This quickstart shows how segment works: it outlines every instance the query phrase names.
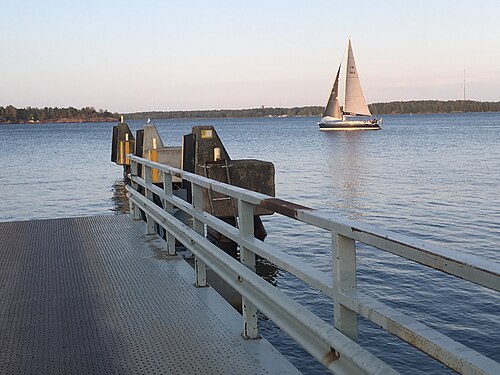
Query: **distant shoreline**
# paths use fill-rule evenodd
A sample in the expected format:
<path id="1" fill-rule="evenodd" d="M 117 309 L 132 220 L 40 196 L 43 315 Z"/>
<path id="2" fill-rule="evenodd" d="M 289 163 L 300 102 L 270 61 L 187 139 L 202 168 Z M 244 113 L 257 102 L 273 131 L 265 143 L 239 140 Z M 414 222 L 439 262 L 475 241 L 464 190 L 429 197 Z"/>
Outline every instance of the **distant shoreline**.
<path id="1" fill-rule="evenodd" d="M 21 108 L 17 108 L 12 105 L 4 107 L 0 106 L 0 123 L 7 124 L 15 124 L 19 123 L 24 124 L 51 123 L 72 123 L 95 122 L 113 122 L 119 120 L 119 114 L 110 112 L 106 110 L 101 109 L 97 111 L 94 107 L 84 107 L 80 109 L 72 107 L 63 108 L 53 107 L 36 108 L 32 107 Z"/>
<path id="2" fill-rule="evenodd" d="M 289 108 L 273 107 L 266 107 L 246 109 L 197 110 L 183 111 L 156 111 L 125 113 L 121 114 L 129 120 L 164 119 L 198 119 L 221 118 L 250 118 L 281 117 L 292 117 L 321 116 L 324 106 L 307 106 L 305 107 L 293 107 Z M 423 100 L 419 101 L 399 101 L 379 103 L 373 103 L 368 106 L 373 115 L 400 114 L 429 114 L 448 113 L 471 112 L 500 112 L 500 102 L 485 102 L 466 100 L 445 101 L 431 100 Z"/>
<path id="3" fill-rule="evenodd" d="M 178 111 L 159 111 L 137 112 L 119 114 L 101 110 L 97 111 L 92 107 L 77 109 L 72 107 L 66 108 L 50 108 L 46 107 L 42 109 L 29 107 L 18 109 L 12 106 L 0 107 L 0 124 L 7 124 L 20 123 L 24 124 L 49 123 L 114 122 L 118 122 L 121 114 L 128 120 L 183 119 L 249 118 L 309 117 L 320 117 L 325 108 L 321 106 L 285 107 L 266 107 L 243 109 L 200 110 Z M 500 112 L 500 102 L 484 102 L 468 100 L 441 101 L 437 100 L 419 100 L 417 101 L 398 101 L 368 104 L 368 107 L 373 115 L 378 116 L 390 114 L 424 114 L 490 112 Z"/>
<path id="4" fill-rule="evenodd" d="M 120 122 L 120 119 L 116 118 L 105 118 L 103 119 L 62 119 L 31 122 L 4 122 L 0 121 L 0 125 L 9 124 L 33 125 L 42 124 L 60 124 L 83 123 L 115 122 Z M 183 120 L 224 119 L 233 119 L 256 118 L 287 118 L 310 117 L 320 117 L 320 115 L 292 115 L 290 116 L 259 116 L 261 117 L 254 116 L 244 117 L 238 116 L 232 117 L 228 116 L 210 117 L 190 117 L 168 118 L 154 118 L 157 120 L 170 120 L 174 119 Z M 465 112 L 461 111 L 449 112 L 435 112 L 403 113 L 392 113 L 380 114 L 383 115 L 421 115 L 444 114 L 473 113 L 500 113 L 500 109 L 499 111 L 473 111 Z M 125 114 L 125 120 L 132 120 L 134 121 L 151 119 L 149 118 L 127 118 Z"/>
<path id="5" fill-rule="evenodd" d="M 48 120 L 40 121 L 41 120 L 36 121 L 16 122 L 8 122 L 0 121 L 0 124 L 33 124 L 31 125 L 50 123 L 86 123 L 109 122 L 119 122 L 118 118 L 105 117 L 107 118 L 92 118 L 88 119 L 82 118 L 64 118 Z"/>

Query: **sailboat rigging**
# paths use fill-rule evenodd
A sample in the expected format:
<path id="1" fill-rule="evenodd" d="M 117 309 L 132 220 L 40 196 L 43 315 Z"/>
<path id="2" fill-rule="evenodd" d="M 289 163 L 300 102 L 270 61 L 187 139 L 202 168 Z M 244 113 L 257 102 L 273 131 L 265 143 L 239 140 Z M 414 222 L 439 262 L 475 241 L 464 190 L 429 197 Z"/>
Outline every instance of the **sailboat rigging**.
<path id="1" fill-rule="evenodd" d="M 331 93 L 322 117 L 318 124 L 321 130 L 362 130 L 367 129 L 378 130 L 383 119 L 371 118 L 368 120 L 351 120 L 347 117 L 358 116 L 372 116 L 364 97 L 359 77 L 357 70 L 351 43 L 350 38 L 348 40 L 346 67 L 346 73 L 344 91 L 344 102 L 342 110 L 339 103 L 339 81 L 342 64 L 339 66 Z"/>

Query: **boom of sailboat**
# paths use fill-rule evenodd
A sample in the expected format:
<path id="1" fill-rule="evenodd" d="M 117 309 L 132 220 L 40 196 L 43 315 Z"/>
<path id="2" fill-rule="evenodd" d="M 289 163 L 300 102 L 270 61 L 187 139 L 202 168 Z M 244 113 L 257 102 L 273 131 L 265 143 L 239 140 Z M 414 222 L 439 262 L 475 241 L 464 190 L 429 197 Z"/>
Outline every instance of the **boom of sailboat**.
<path id="1" fill-rule="evenodd" d="M 341 71 L 342 63 L 339 66 L 331 93 L 319 124 L 320 130 L 379 130 L 382 122 L 382 118 L 378 119 L 372 116 L 364 97 L 355 61 L 350 38 L 348 38 L 347 54 L 345 70 L 344 101 L 342 109 L 339 103 L 339 80 Z M 353 117 L 366 116 L 370 118 L 365 120 L 348 119 Z"/>

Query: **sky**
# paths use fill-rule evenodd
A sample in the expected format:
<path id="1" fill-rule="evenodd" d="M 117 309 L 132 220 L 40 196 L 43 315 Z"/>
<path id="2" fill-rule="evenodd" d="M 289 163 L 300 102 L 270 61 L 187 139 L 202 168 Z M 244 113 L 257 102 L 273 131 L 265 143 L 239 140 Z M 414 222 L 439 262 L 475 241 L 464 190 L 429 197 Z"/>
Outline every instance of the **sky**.
<path id="1" fill-rule="evenodd" d="M 269 107 L 325 105 L 349 36 L 351 37 L 356 63 L 367 102 L 432 99 L 447 100 L 462 99 L 465 68 L 466 98 L 471 100 L 500 101 L 500 0 L 344 1 L 303 0 L 179 1 L 112 1 L 108 0 L 52 1 L 0 0 L 2 15 L 0 25 L 0 106 L 13 105 L 17 107 L 95 107 L 120 112 Z"/>

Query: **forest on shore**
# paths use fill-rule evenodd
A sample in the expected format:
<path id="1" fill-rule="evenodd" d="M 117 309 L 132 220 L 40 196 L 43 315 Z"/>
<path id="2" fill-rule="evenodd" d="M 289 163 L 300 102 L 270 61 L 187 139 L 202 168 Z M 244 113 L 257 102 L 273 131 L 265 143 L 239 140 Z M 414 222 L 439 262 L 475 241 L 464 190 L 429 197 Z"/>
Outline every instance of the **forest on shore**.
<path id="1" fill-rule="evenodd" d="M 169 119 L 192 118 L 221 118 L 225 117 L 230 118 L 270 117 L 283 117 L 306 116 L 314 116 L 320 114 L 324 107 L 314 106 L 308 106 L 306 107 L 278 108 L 265 107 L 249 109 L 232 109 L 210 110 L 167 111 L 161 111 L 141 112 L 129 113 L 123 114 L 126 119 Z"/>
<path id="2" fill-rule="evenodd" d="M 248 109 L 193 110 L 189 111 L 157 111 L 128 113 L 122 114 L 128 119 L 144 120 L 149 118 L 154 119 L 206 118 L 220 118 L 273 117 L 316 116 L 321 116 L 324 106 L 307 106 L 305 107 L 279 108 L 267 107 Z M 391 114 L 443 113 L 464 112 L 500 112 L 500 102 L 484 102 L 468 100 L 445 101 L 433 100 L 421 100 L 417 101 L 399 101 L 380 103 L 374 103 L 367 106 L 374 115 Z"/>
<path id="3" fill-rule="evenodd" d="M 78 109 L 72 107 L 64 108 L 53 107 L 35 108 L 31 107 L 21 108 L 17 108 L 11 105 L 4 107 L 0 107 L 0 123 L 30 123 L 49 122 L 53 123 L 82 122 L 103 122 L 118 121 L 119 117 L 118 113 L 110 113 L 109 111 L 101 109 L 97 111 L 94 107 L 86 107 Z"/>
<path id="4" fill-rule="evenodd" d="M 469 100 L 440 101 L 438 100 L 420 100 L 418 101 L 398 101 L 379 103 L 374 103 L 369 105 L 370 111 L 375 114 L 418 114 L 441 113 L 468 112 L 500 112 L 500 101 L 494 102 L 485 102 Z"/>
<path id="5" fill-rule="evenodd" d="M 268 117 L 320 116 L 325 108 L 321 106 L 312 106 L 285 108 L 266 107 L 247 109 L 194 110 L 186 111 L 161 111 L 139 112 L 119 114 L 110 112 L 106 110 L 97 110 L 93 107 L 86 107 L 79 109 L 73 107 L 63 108 L 52 107 L 36 108 L 31 107 L 23 108 L 16 108 L 11 105 L 0 107 L 0 123 L 72 122 L 113 122 L 119 120 L 120 115 L 124 115 L 126 119 L 133 120 L 160 119 L 203 118 L 235 118 Z M 394 114 L 408 114 L 470 112 L 500 112 L 500 102 L 486 102 L 467 100 L 444 101 L 434 100 L 421 100 L 417 101 L 398 101 L 379 103 L 373 103 L 368 106 L 373 115 Z"/>

